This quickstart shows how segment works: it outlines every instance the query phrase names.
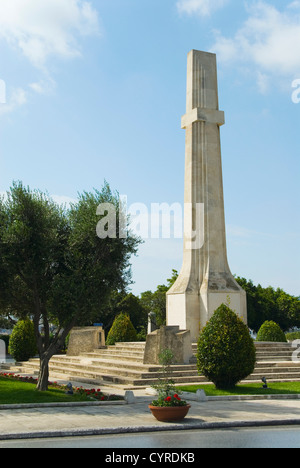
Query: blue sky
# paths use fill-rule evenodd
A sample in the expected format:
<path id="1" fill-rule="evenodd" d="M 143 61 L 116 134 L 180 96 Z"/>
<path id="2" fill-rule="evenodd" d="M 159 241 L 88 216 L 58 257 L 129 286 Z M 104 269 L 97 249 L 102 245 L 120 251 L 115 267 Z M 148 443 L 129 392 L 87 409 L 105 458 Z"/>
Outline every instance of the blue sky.
<path id="1" fill-rule="evenodd" d="M 180 127 L 181 117 L 185 112 L 186 62 L 188 51 L 195 49 L 217 53 L 220 109 L 225 111 L 226 125 L 221 129 L 225 208 L 229 265 L 233 273 L 267 286 L 281 287 L 291 294 L 300 295 L 300 231 L 299 210 L 300 144 L 299 135 L 300 111 L 300 1 L 180 0 L 0 0 L 0 78 L 6 86 L 5 104 L 0 95 L 0 193 L 8 190 L 14 180 L 20 180 L 31 187 L 47 191 L 59 201 L 75 199 L 78 192 L 100 188 L 105 178 L 114 189 L 127 196 L 128 204 L 143 203 L 150 209 L 152 203 L 183 203 L 185 136 Z M 137 294 L 166 282 L 173 268 L 180 269 L 182 260 L 183 239 L 161 239 L 145 239 L 133 263 L 133 292 Z"/>

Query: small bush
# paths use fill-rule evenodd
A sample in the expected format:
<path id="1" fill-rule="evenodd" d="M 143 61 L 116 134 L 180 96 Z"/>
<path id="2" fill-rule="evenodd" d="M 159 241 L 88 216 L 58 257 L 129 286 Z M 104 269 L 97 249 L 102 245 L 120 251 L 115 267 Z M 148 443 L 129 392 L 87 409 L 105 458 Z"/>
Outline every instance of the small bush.
<path id="1" fill-rule="evenodd" d="M 292 341 L 300 339 L 300 331 L 296 331 L 294 332 L 286 333 L 286 338 L 288 341 Z"/>
<path id="2" fill-rule="evenodd" d="M 248 328 L 238 316 L 229 308 L 223 303 L 216 311 L 205 327 L 200 335 L 198 343 L 197 361 L 199 373 L 202 374 L 215 384 L 218 389 L 229 389 L 235 387 L 238 382 L 247 377 L 253 372 L 256 361 L 256 354 L 254 342 L 250 336 Z"/>
<path id="3" fill-rule="evenodd" d="M 137 333 L 130 319 L 129 315 L 122 313 L 116 317 L 112 326 L 107 336 L 106 343 L 108 345 L 113 345 L 117 342 L 130 342 L 137 341 Z"/>
<path id="4" fill-rule="evenodd" d="M 286 336 L 279 326 L 278 324 L 277 324 L 273 321 L 265 321 L 259 330 L 257 336 L 256 340 L 262 342 L 260 341 L 273 342 L 287 342 Z"/>
<path id="5" fill-rule="evenodd" d="M 9 352 L 13 357 L 17 361 L 26 361 L 33 357 L 37 354 L 37 349 L 33 323 L 29 320 L 20 320 L 15 326 L 12 333 L 10 337 L 9 348 Z"/>

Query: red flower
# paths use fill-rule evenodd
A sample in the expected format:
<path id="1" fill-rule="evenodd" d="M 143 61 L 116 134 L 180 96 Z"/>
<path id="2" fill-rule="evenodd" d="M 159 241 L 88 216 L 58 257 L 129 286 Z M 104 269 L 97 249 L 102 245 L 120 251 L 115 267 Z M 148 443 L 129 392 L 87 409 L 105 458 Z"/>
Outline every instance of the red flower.
<path id="1" fill-rule="evenodd" d="M 179 401 L 181 401 L 181 398 L 177 395 L 179 394 L 174 394 L 174 398 L 175 398 Z"/>
<path id="2" fill-rule="evenodd" d="M 169 395 L 166 399 L 165 397 L 165 401 L 170 402 L 172 399 Z"/>

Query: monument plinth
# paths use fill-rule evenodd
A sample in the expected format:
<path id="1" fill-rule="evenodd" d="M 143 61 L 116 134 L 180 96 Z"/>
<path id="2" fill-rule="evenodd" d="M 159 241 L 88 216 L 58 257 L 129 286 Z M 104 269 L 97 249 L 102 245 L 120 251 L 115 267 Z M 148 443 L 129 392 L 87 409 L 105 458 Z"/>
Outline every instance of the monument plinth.
<path id="1" fill-rule="evenodd" d="M 196 341 L 202 328 L 222 303 L 227 304 L 247 323 L 246 293 L 235 280 L 228 265 L 226 241 L 220 135 L 220 128 L 225 122 L 224 112 L 219 111 L 216 55 L 209 53 L 192 50 L 188 55 L 187 88 L 187 104 L 186 113 L 182 118 L 182 128 L 186 130 L 184 235 L 184 245 L 183 264 L 179 277 L 167 294 L 167 326 L 179 325 L 180 329 L 191 330 L 192 341 Z"/>

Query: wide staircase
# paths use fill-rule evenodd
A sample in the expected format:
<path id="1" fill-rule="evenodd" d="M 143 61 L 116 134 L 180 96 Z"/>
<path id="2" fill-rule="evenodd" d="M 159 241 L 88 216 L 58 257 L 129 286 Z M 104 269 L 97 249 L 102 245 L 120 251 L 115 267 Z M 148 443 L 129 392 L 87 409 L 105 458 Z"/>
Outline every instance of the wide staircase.
<path id="1" fill-rule="evenodd" d="M 159 365 L 144 365 L 143 360 L 145 343 L 136 342 L 134 343 L 120 343 L 76 357 L 61 355 L 53 356 L 50 362 L 50 380 L 61 379 L 80 383 L 99 385 L 121 386 L 125 388 L 146 387 L 156 383 L 161 374 Z M 300 362 L 293 362 L 292 355 L 295 350 L 290 344 L 278 343 L 256 343 L 257 355 L 257 362 L 254 372 L 243 382 L 260 382 L 264 376 L 268 382 L 275 382 L 300 381 Z M 206 378 L 198 375 L 196 361 L 195 355 L 189 365 L 173 365 L 173 379 L 176 384 L 201 384 L 208 383 Z M 39 371 L 39 359 L 30 359 L 29 361 L 17 363 L 13 366 L 3 364 L 1 370 L 20 374 L 37 375 Z M 197 347 L 195 343 L 193 350 L 195 354 Z"/>

